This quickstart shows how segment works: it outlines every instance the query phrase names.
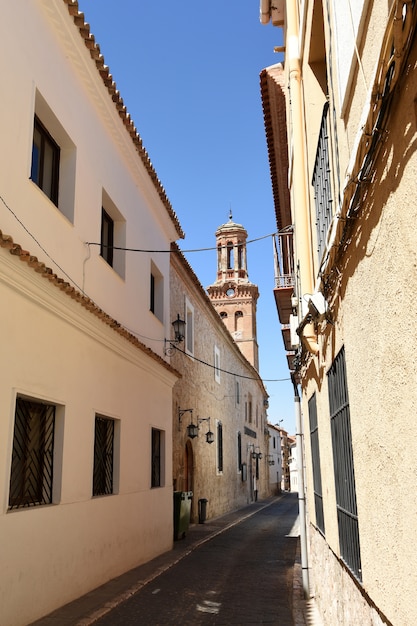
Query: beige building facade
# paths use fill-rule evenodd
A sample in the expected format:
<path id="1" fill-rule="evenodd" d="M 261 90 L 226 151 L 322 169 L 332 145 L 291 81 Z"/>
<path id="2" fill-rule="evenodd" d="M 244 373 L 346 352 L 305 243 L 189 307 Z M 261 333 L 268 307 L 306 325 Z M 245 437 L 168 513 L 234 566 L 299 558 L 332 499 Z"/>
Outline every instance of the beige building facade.
<path id="1" fill-rule="evenodd" d="M 169 255 L 127 254 L 125 247 L 168 251 L 172 242 L 184 235 L 82 13 L 72 0 L 33 0 L 23 3 L 3 2 L 0 26 L 0 63 L 3 87 L 0 168 L 0 283 L 2 343 L 0 418 L 0 623 L 9 626 L 24 626 L 124 572 L 173 548 L 172 490 L 172 389 L 179 376 L 163 353 L 164 339 L 170 330 Z"/>
<path id="2" fill-rule="evenodd" d="M 171 352 L 171 365 L 182 375 L 173 388 L 173 483 L 175 491 L 192 492 L 191 521 L 197 523 L 199 500 L 207 500 L 206 511 L 208 520 L 245 505 L 257 497 L 262 498 L 269 495 L 267 408 L 267 393 L 258 372 L 243 354 L 183 255 L 176 249 L 171 256 L 171 309 L 174 321 L 179 315 L 186 323 L 183 343 L 175 344 Z M 189 425 L 198 427 L 197 436 L 189 437 Z M 207 441 L 208 431 L 212 434 L 212 444 Z M 214 264 L 213 275 L 217 271 Z"/>
<path id="3" fill-rule="evenodd" d="M 415 497 L 417 442 L 412 416 L 417 408 L 415 343 L 417 264 L 416 239 L 413 225 L 416 219 L 416 139 L 417 47 L 415 41 L 416 3 L 399 1 L 379 2 L 295 1 L 277 2 L 281 12 L 285 53 L 284 64 L 265 69 L 260 76 L 278 231 L 290 236 L 290 263 L 279 240 L 277 247 L 277 305 L 288 352 L 290 369 L 300 389 L 305 446 L 310 588 L 326 625 L 378 624 L 411 625 L 417 622 L 417 614 L 413 596 L 417 578 L 417 567 L 411 553 L 417 529 L 417 501 Z M 272 16 L 270 3 L 264 2 L 263 22 L 268 23 Z M 277 154 L 288 143 L 287 160 L 278 161 Z M 292 275 L 292 284 L 283 284 L 286 271 Z M 284 209 L 289 198 L 291 211 Z"/>

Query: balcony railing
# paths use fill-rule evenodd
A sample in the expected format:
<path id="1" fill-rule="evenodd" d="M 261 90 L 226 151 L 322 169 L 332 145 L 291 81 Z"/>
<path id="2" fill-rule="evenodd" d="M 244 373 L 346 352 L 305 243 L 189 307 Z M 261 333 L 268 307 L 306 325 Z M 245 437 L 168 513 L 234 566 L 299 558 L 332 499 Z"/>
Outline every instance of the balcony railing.
<path id="1" fill-rule="evenodd" d="M 282 289 L 294 287 L 294 266 L 293 243 L 293 230 L 275 235 L 274 240 L 275 279 L 275 289 Z"/>

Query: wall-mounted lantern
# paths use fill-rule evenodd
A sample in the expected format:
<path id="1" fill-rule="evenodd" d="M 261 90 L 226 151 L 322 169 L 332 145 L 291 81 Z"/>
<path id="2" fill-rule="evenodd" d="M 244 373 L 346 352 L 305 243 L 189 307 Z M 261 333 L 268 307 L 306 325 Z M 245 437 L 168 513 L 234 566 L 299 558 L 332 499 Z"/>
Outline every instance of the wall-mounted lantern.
<path id="1" fill-rule="evenodd" d="M 187 428 L 188 436 L 192 439 L 196 438 L 198 435 L 199 428 L 198 424 L 204 421 L 208 421 L 209 425 L 209 429 L 206 435 L 206 442 L 210 444 L 214 442 L 214 433 L 210 429 L 210 417 L 205 418 L 198 418 L 196 426 L 192 421 Z"/>
<path id="2" fill-rule="evenodd" d="M 185 337 L 185 328 L 186 322 L 180 318 L 179 314 L 177 314 L 177 319 L 172 322 L 172 325 L 174 329 L 174 339 L 164 339 L 165 344 L 164 349 L 164 354 L 170 356 L 173 354 L 177 344 L 181 343 Z"/>
<path id="3" fill-rule="evenodd" d="M 247 448 L 249 452 L 250 449 L 251 451 L 251 457 L 254 459 L 258 459 L 258 460 L 262 459 L 262 454 L 260 451 L 260 449 L 258 445 L 255 449 L 255 444 L 248 444 Z"/>

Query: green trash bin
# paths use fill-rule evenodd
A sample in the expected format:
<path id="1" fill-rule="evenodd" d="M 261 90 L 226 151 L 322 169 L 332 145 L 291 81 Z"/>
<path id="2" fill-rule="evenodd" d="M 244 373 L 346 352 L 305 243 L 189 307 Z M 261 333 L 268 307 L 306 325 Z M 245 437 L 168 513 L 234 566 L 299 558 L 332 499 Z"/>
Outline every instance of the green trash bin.
<path id="1" fill-rule="evenodd" d="M 174 540 L 184 538 L 189 527 L 191 510 L 191 502 L 193 494 L 191 491 L 186 492 L 174 491 Z"/>

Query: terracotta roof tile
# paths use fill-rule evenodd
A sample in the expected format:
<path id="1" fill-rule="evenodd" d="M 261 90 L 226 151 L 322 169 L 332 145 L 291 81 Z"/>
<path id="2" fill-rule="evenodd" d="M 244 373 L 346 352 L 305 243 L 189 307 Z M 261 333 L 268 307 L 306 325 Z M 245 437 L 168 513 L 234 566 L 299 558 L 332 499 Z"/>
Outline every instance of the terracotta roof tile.
<path id="1" fill-rule="evenodd" d="M 108 67 L 104 62 L 104 58 L 101 54 L 99 45 L 95 41 L 94 35 L 91 34 L 89 24 L 85 22 L 84 13 L 79 12 L 78 0 L 62 0 L 68 7 L 69 14 L 73 17 L 74 23 L 79 30 L 81 36 L 94 61 L 105 86 L 111 96 L 120 117 L 130 135 L 141 160 L 147 171 L 176 229 L 179 238 L 184 238 L 184 234 L 176 214 L 157 175 L 147 152 L 143 146 L 142 141 L 128 113 Z"/>
<path id="2" fill-rule="evenodd" d="M 180 377 L 182 376 L 163 359 L 144 344 L 132 333 L 125 328 L 116 320 L 102 310 L 95 302 L 78 290 L 68 282 L 55 273 L 35 256 L 30 254 L 28 250 L 23 250 L 20 244 L 14 242 L 11 236 L 4 233 L 0 229 L 0 247 L 9 250 L 10 254 L 17 257 L 35 271 L 43 277 L 48 279 L 51 283 L 80 304 L 84 308 L 90 312 L 144 353 L 157 362 L 170 372 Z"/>
<path id="3" fill-rule="evenodd" d="M 270 168 L 272 186 L 277 224 L 279 230 L 291 224 L 290 197 L 288 187 L 288 147 L 287 139 L 284 73 L 281 64 L 262 70 L 260 76 L 261 94 Z"/>

